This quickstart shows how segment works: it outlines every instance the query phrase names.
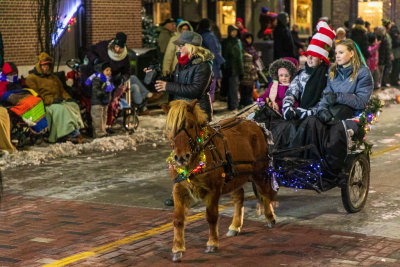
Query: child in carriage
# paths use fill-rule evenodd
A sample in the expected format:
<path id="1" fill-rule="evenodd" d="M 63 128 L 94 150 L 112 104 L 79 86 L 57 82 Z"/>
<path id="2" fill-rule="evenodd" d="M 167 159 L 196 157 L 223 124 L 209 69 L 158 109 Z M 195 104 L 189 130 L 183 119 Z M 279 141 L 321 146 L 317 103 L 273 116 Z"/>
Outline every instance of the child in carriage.
<path id="1" fill-rule="evenodd" d="M 301 70 L 291 83 L 284 97 L 282 108 L 284 119 L 288 120 L 299 119 L 304 119 L 309 116 L 316 114 L 318 102 L 322 96 L 322 93 L 327 83 L 328 70 L 330 63 L 328 57 L 330 48 L 335 37 L 335 33 L 325 21 L 321 21 L 316 25 L 318 32 L 313 37 L 306 51 L 302 54 L 308 57 L 305 65 L 305 69 Z M 295 107 L 296 103 L 298 103 L 299 107 Z"/>
<path id="2" fill-rule="evenodd" d="M 276 111 L 282 115 L 282 102 L 286 92 L 288 89 L 290 83 L 295 76 L 297 71 L 295 65 L 290 60 L 286 59 L 278 59 L 272 63 L 270 67 L 269 72 L 273 80 L 270 84 L 268 88 L 260 98 L 257 102 L 261 105 L 259 106 L 263 105 L 265 100 L 269 99 L 271 107 Z"/>
<path id="3" fill-rule="evenodd" d="M 111 93 L 115 87 L 111 82 L 111 77 L 112 73 L 110 65 L 107 61 L 106 63 L 97 64 L 101 66 L 101 72 L 97 72 L 93 74 L 86 80 L 85 84 L 92 88 L 91 105 L 91 112 L 92 122 L 94 137 L 101 137 L 107 134 L 106 130 L 106 126 L 108 110 L 109 103 L 111 99 Z M 96 66 L 97 69 L 100 66 Z"/>

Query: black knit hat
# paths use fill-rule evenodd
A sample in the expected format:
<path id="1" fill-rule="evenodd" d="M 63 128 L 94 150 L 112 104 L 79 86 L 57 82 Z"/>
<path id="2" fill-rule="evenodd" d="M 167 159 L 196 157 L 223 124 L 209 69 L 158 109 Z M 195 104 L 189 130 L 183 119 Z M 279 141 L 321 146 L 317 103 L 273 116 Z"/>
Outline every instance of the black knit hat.
<path id="1" fill-rule="evenodd" d="M 114 44 L 119 46 L 123 48 L 125 47 L 125 45 L 127 38 L 126 34 L 122 32 L 118 32 L 116 35 L 116 36 L 113 42 Z"/>
<path id="2" fill-rule="evenodd" d="M 103 71 L 107 68 L 111 67 L 109 62 L 104 62 L 101 66 L 102 71 Z"/>

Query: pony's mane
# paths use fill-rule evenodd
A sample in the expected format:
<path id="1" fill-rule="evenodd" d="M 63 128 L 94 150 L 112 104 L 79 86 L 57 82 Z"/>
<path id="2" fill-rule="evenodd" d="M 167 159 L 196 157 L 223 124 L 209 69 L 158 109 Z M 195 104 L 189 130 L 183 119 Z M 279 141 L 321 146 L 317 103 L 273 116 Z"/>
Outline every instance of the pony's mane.
<path id="1" fill-rule="evenodd" d="M 207 115 L 200 107 L 196 102 L 189 102 L 185 100 L 175 100 L 170 103 L 170 110 L 169 108 L 166 124 L 166 129 L 169 135 L 175 135 L 182 127 L 189 128 L 193 126 L 204 126 L 207 122 Z"/>

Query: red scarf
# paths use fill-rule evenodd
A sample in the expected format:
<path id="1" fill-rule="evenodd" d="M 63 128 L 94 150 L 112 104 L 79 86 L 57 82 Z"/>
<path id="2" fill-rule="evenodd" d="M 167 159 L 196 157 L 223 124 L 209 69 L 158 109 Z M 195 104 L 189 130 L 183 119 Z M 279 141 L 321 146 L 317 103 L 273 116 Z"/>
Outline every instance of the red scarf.
<path id="1" fill-rule="evenodd" d="M 185 56 L 179 56 L 178 61 L 181 66 L 185 66 L 188 62 L 189 61 L 189 57 L 188 54 L 183 55 Z"/>

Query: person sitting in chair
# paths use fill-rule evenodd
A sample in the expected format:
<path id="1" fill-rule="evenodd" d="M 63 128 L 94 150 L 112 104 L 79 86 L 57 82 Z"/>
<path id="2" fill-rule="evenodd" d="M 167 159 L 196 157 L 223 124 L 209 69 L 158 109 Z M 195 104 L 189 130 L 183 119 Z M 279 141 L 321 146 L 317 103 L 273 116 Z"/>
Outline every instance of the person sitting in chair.
<path id="1" fill-rule="evenodd" d="M 41 97 L 44 103 L 46 110 L 46 116 L 50 132 L 49 137 L 49 142 L 53 143 L 61 140 L 70 141 L 74 143 L 80 143 L 85 142 L 78 129 L 85 127 L 81 118 L 79 106 L 75 103 L 69 94 L 64 89 L 61 81 L 53 72 L 53 59 L 47 53 L 43 52 L 38 57 L 38 62 L 27 78 L 26 81 L 27 86 L 37 92 L 39 97 Z"/>

